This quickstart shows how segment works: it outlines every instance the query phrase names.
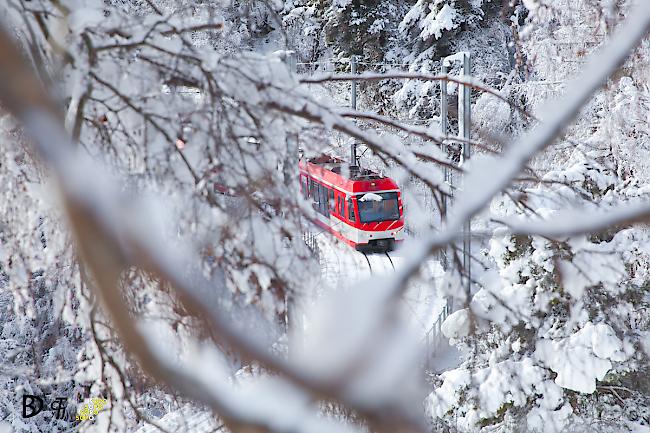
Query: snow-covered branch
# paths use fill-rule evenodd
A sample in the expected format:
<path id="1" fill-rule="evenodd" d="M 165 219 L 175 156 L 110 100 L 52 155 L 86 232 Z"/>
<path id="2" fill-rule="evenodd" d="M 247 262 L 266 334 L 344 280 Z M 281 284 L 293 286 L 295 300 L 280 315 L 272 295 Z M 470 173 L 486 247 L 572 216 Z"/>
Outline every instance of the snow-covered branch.
<path id="1" fill-rule="evenodd" d="M 637 223 L 648 223 L 650 219 L 650 205 L 642 203 L 614 206 L 605 210 L 587 211 L 583 210 L 561 211 L 553 214 L 552 220 L 519 220 L 513 219 L 500 222 L 506 225 L 513 234 L 526 235 L 536 235 L 553 238 L 574 236 L 594 232 L 618 225 L 629 225 Z"/>
<path id="2" fill-rule="evenodd" d="M 364 394 L 353 396 L 347 394 L 346 387 L 338 383 L 337 378 L 320 378 L 269 353 L 251 339 L 231 326 L 229 320 L 202 303 L 202 291 L 208 289 L 208 281 L 203 281 L 200 288 L 196 283 L 189 284 L 184 274 L 192 262 L 193 251 L 182 255 L 173 255 L 157 242 L 156 233 L 149 233 L 142 217 L 147 211 L 138 205 L 124 207 L 125 202 L 99 167 L 75 155 L 74 149 L 56 115 L 43 108 L 52 106 L 42 88 L 11 45 L 7 36 L 3 34 L 0 38 L 0 75 L 9 86 L 0 85 L 0 96 L 4 102 L 25 125 L 41 155 L 58 176 L 72 228 L 75 233 L 79 250 L 93 277 L 93 284 L 98 290 L 127 349 L 138 358 L 142 366 L 149 374 L 183 393 L 212 407 L 233 429 L 256 427 L 279 432 L 299 431 L 310 432 L 316 427 L 310 422 L 296 424 L 295 410 L 288 413 L 291 419 L 273 419 L 277 414 L 264 411 L 253 414 L 241 404 L 250 404 L 250 400 L 239 400 L 232 395 L 224 395 L 219 390 L 207 386 L 193 370 L 176 368 L 162 353 L 153 346 L 155 342 L 138 331 L 138 327 L 129 314 L 129 309 L 119 288 L 120 275 L 131 265 L 151 270 L 176 288 L 180 299 L 188 310 L 207 322 L 215 333 L 240 354 L 256 361 L 287 378 L 313 395 L 334 398 L 356 411 L 377 427 L 404 427 L 414 431 L 425 431 L 421 418 L 388 401 L 372 401 Z M 194 276 L 194 280 L 202 281 L 199 276 Z"/>
<path id="3" fill-rule="evenodd" d="M 496 90 L 477 79 L 472 77 L 460 77 L 447 74 L 430 74 L 411 72 L 389 71 L 385 73 L 366 72 L 358 74 L 323 74 L 300 78 L 300 82 L 306 84 L 321 84 L 329 82 L 365 81 L 369 82 L 395 79 L 429 81 L 444 81 L 470 87 L 473 89 L 489 94 L 508 104 L 526 117 L 534 119 L 535 117 L 519 106 L 515 104 Z"/>

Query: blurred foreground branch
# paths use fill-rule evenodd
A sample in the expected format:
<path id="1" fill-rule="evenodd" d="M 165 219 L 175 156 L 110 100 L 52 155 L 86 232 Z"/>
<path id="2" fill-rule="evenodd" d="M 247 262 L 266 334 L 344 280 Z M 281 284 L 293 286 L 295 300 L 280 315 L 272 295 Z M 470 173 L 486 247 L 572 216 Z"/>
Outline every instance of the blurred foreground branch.
<path id="1" fill-rule="evenodd" d="M 77 247 L 94 281 L 89 282 L 97 291 L 109 313 L 127 351 L 135 355 L 146 373 L 192 399 L 208 404 L 234 432 L 244 431 L 303 432 L 332 431 L 333 425 L 323 431 L 322 422 L 308 416 L 309 400 L 292 399 L 295 413 L 307 412 L 297 417 L 290 411 L 285 418 L 267 407 L 276 396 L 261 396 L 256 406 L 225 389 L 219 389 L 202 378 L 202 371 L 179 368 L 169 356 L 156 347 L 157 342 L 147 338 L 130 314 L 119 284 L 122 273 L 133 266 L 149 270 L 172 284 L 185 307 L 194 314 L 209 323 L 213 331 L 226 341 L 238 354 L 261 363 L 319 398 L 333 398 L 362 415 L 377 431 L 425 431 L 423 418 L 384 401 L 375 401 L 348 394 L 343 383 L 320 379 L 276 357 L 230 326 L 227 320 L 205 306 L 197 287 L 189 284 L 183 277 L 183 265 L 161 252 L 163 248 L 145 235 L 134 214 L 143 210 L 125 206 L 126 202 L 103 175 L 101 169 L 79 155 L 64 128 L 63 117 L 6 33 L 0 29 L 0 100 L 24 125 L 41 156 L 57 177 Z"/>

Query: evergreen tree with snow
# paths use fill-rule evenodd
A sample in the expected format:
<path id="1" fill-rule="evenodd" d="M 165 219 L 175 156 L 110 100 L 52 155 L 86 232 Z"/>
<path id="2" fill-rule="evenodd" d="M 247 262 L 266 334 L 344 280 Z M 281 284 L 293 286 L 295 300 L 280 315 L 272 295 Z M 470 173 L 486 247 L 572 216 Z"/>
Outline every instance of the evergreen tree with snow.
<path id="1" fill-rule="evenodd" d="M 325 30 L 328 43 L 333 46 L 335 53 L 345 57 L 356 55 L 362 57 L 362 61 L 371 63 L 383 61 L 386 50 L 395 42 L 396 24 L 405 11 L 406 1 L 391 2 L 368 0 L 334 0 L 327 9 Z"/>
<path id="2" fill-rule="evenodd" d="M 512 35 L 510 24 L 503 19 L 501 6 L 492 1 L 452 0 L 418 0 L 403 17 L 398 27 L 400 41 L 399 48 L 387 55 L 407 64 L 410 72 L 435 73 L 440 72 L 440 59 L 461 51 L 468 51 L 472 57 L 472 75 L 492 85 L 502 84 L 502 76 L 509 74 L 514 66 L 511 47 Z M 411 115 L 428 118 L 438 112 L 436 93 L 438 88 L 430 83 L 410 81 L 401 86 L 395 96 L 399 107 L 408 109 Z M 450 72 L 456 74 L 459 70 L 459 65 L 451 65 Z M 451 86 L 450 90 L 453 94 L 455 87 Z"/>
<path id="3" fill-rule="evenodd" d="M 556 237 L 513 235 L 497 228 L 488 247 L 483 251 L 490 264 L 466 308 L 452 315 L 442 328 L 467 354 L 459 368 L 442 374 L 436 388 L 427 401 L 429 413 L 436 422 L 465 431 L 477 428 L 550 432 L 571 431 L 629 431 L 650 424 L 650 385 L 647 379 L 650 368 L 648 338 L 650 332 L 649 251 L 646 246 L 650 238 L 647 228 L 623 224 L 588 235 Z M 649 95 L 645 85 L 649 53 L 647 44 L 643 44 L 609 84 L 590 101 L 567 137 L 536 160 L 532 168 L 541 174 L 537 185 L 525 185 L 515 193 L 524 200 L 515 205 L 510 196 L 493 202 L 490 214 L 496 221 L 529 217 L 563 222 L 559 215 L 570 206 L 604 212 L 621 203 L 647 203 L 646 144 L 650 142 L 650 131 L 640 119 L 647 111 Z M 559 93 L 556 83 L 573 78 L 582 58 L 588 55 L 611 29 L 606 25 L 614 14 L 607 7 L 586 2 L 559 1 L 548 7 L 528 1 L 530 9 L 520 42 L 533 82 L 516 82 L 507 88 L 518 93 L 532 111 L 546 98 Z M 618 12 L 624 16 L 630 9 L 620 4 Z M 558 63 L 557 58 L 575 61 Z"/>

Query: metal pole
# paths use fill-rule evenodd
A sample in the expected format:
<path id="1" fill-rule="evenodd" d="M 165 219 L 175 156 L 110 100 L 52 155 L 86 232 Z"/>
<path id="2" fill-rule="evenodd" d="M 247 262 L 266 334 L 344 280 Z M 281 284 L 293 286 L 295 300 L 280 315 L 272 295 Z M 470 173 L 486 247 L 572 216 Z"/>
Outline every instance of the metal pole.
<path id="1" fill-rule="evenodd" d="M 462 143 L 462 151 L 460 161 L 460 166 L 471 157 L 470 143 L 471 117 L 471 86 L 460 85 L 458 93 L 458 135 Z M 471 220 L 464 224 L 462 232 L 463 266 L 466 276 L 464 283 L 465 289 L 469 295 L 471 280 L 470 262 L 471 256 Z M 462 61 L 462 73 L 464 78 L 469 78 L 471 74 L 471 60 L 469 52 L 463 52 L 462 57 L 457 54 L 442 59 L 441 72 L 444 75 L 448 73 L 451 62 Z M 447 82 L 441 80 L 440 124 L 442 134 L 447 138 L 449 129 L 448 121 Z M 443 167 L 444 179 L 450 190 L 450 199 L 443 197 L 442 202 L 441 219 L 445 220 L 447 216 L 447 211 L 454 194 L 454 176 L 452 171 L 445 167 Z M 448 143 L 443 139 L 442 149 L 448 155 Z M 449 264 L 446 257 L 443 257 L 443 266 L 447 269 Z M 453 305 L 447 304 L 448 312 L 454 310 Z"/>
<path id="2" fill-rule="evenodd" d="M 441 80 L 440 83 L 441 90 L 440 101 L 440 129 L 443 136 L 446 137 L 448 133 L 448 119 L 447 80 Z M 443 194 L 442 199 L 441 219 L 446 221 L 447 204 L 447 196 Z M 444 165 L 443 170 L 443 178 L 445 183 L 449 183 L 449 179 L 450 171 L 448 167 Z M 444 75 L 448 73 L 448 66 L 443 59 L 441 69 L 441 74 Z M 443 153 L 447 155 L 447 143 L 443 138 L 442 147 Z"/>
<path id="3" fill-rule="evenodd" d="M 448 134 L 448 103 L 447 80 L 440 80 L 440 129 L 442 134 L 445 138 Z M 441 207 L 440 212 L 441 226 L 447 219 L 447 211 L 449 204 L 447 195 L 443 194 L 441 198 Z M 446 249 L 440 249 L 440 259 L 445 270 L 448 268 L 447 258 L 448 254 Z M 451 174 L 449 168 L 445 165 L 443 168 L 443 181 L 445 185 L 450 185 L 450 176 Z M 444 59 L 443 59 L 441 67 L 441 74 L 444 75 L 448 73 L 448 67 Z M 441 145 L 444 156 L 448 154 L 447 149 L 447 143 L 444 138 Z"/>
<path id="4" fill-rule="evenodd" d="M 296 52 L 292 50 L 288 50 L 286 53 L 286 61 L 292 74 L 295 74 L 297 71 L 297 57 Z"/>
<path id="5" fill-rule="evenodd" d="M 286 140 L 287 148 L 286 157 L 283 162 L 283 167 L 284 183 L 288 186 L 294 183 L 295 169 L 298 162 L 298 150 L 299 142 L 297 133 L 288 135 Z M 291 74 L 295 77 L 297 70 L 297 55 L 295 51 L 291 50 L 287 50 L 284 54 L 283 58 L 289 69 Z"/>
<path id="6" fill-rule="evenodd" d="M 468 161 L 471 155 L 470 137 L 471 125 L 471 87 L 468 85 L 462 85 L 462 89 L 459 87 L 459 137 L 463 139 L 462 148 L 462 156 L 461 165 Z M 468 296 L 470 294 L 471 280 L 471 218 L 464 224 L 463 231 L 463 266 L 466 274 L 465 289 Z M 465 79 L 469 78 L 471 71 L 471 62 L 470 55 L 467 51 L 463 56 L 463 75 Z"/>
<path id="7" fill-rule="evenodd" d="M 357 83 L 356 80 L 352 80 L 351 85 L 351 108 L 355 110 L 356 110 L 357 106 L 356 101 L 357 94 L 356 93 L 357 89 L 356 88 Z M 350 59 L 351 74 L 356 74 L 356 55 L 352 55 Z"/>
<path id="8" fill-rule="evenodd" d="M 284 184 L 288 186 L 294 183 L 295 169 L 298 163 L 298 144 L 299 142 L 297 134 L 291 134 L 286 138 L 287 150 L 287 155 L 283 163 Z M 285 332 L 287 339 L 289 343 L 290 331 L 291 327 L 295 327 L 293 320 L 293 300 L 290 292 L 286 291 L 284 299 L 285 305 Z M 297 55 L 295 51 L 291 50 L 287 50 L 285 54 L 285 61 L 291 73 L 295 78 L 297 71 Z M 287 343 L 287 351 L 289 355 L 291 345 Z"/>
<path id="9" fill-rule="evenodd" d="M 351 108 L 356 111 L 357 105 L 357 84 L 356 80 L 352 80 L 351 85 Z M 351 143 L 350 156 L 350 166 L 357 166 L 356 146 L 356 142 Z M 350 58 L 350 66 L 352 74 L 356 74 L 356 55 L 352 55 Z"/>
<path id="10" fill-rule="evenodd" d="M 463 159 L 461 163 L 470 158 L 470 146 L 468 142 L 470 138 L 471 118 L 471 87 L 466 85 L 461 85 L 462 89 L 459 89 L 459 108 L 460 112 L 459 119 L 459 137 L 463 139 Z M 469 53 L 464 53 L 463 58 L 463 75 L 465 78 L 469 78 L 471 71 L 471 66 Z"/>

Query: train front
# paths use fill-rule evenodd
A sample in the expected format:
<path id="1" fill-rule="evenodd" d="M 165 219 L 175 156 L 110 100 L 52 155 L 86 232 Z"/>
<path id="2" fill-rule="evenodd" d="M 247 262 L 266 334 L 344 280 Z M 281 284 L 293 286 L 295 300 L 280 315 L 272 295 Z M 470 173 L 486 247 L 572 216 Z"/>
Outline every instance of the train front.
<path id="1" fill-rule="evenodd" d="M 395 182 L 389 178 L 382 178 L 377 180 L 356 182 L 353 200 L 358 219 L 355 225 L 357 230 L 356 249 L 362 251 L 390 251 L 394 249 L 397 243 L 404 239 L 404 220 L 401 194 Z"/>

